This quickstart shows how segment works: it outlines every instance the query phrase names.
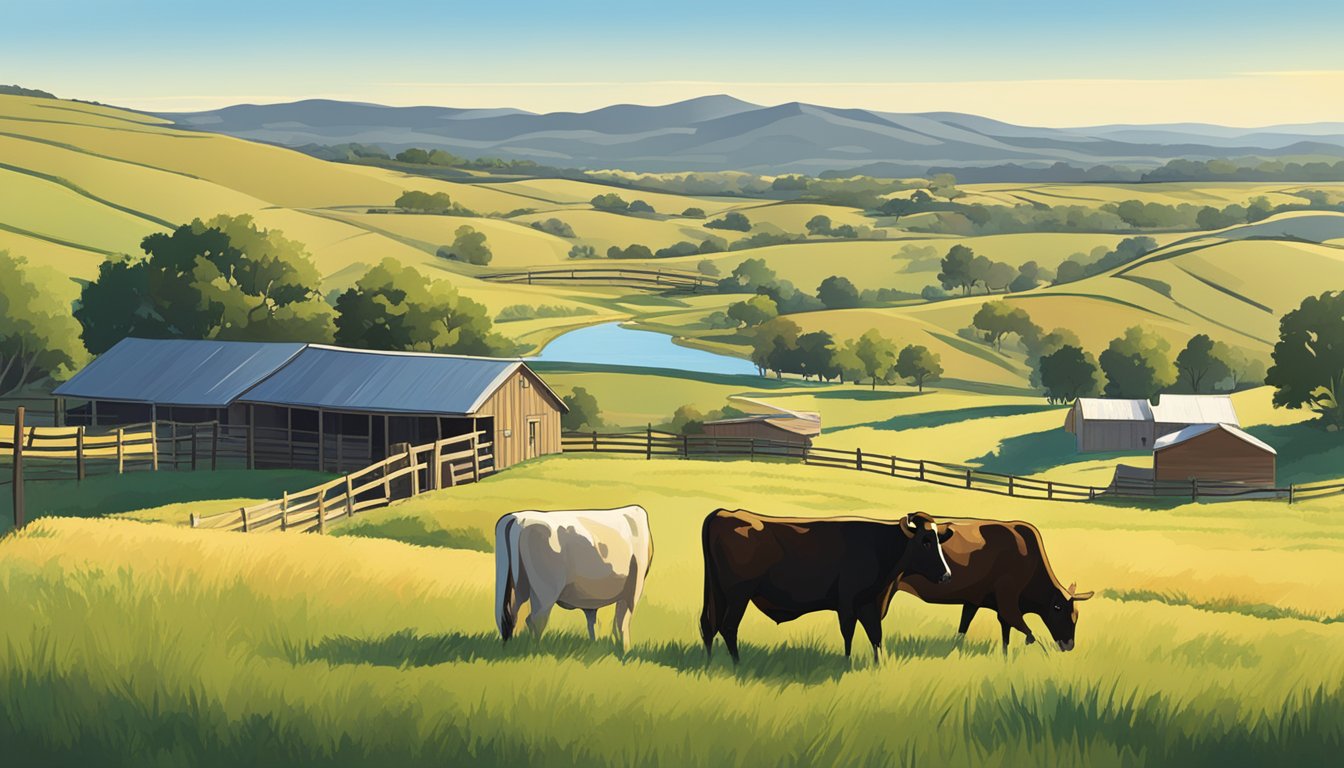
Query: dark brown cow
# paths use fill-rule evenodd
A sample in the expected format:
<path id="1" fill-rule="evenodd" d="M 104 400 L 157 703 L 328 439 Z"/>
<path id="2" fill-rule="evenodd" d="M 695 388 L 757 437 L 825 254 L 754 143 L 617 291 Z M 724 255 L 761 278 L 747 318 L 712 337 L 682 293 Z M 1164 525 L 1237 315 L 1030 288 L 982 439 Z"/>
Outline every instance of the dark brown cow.
<path id="1" fill-rule="evenodd" d="M 747 511 L 718 509 L 705 519 L 702 530 L 706 590 L 700 628 L 708 655 L 712 656 L 714 634 L 721 634 L 735 664 L 739 659 L 736 634 L 749 602 L 778 624 L 814 611 L 835 610 L 838 615 L 847 657 L 850 653 L 856 621 L 863 625 L 877 658 L 881 639 L 881 626 L 898 581 L 906 574 L 919 573 L 930 583 L 948 578 L 949 570 L 940 550 L 944 538 L 930 516 L 917 512 L 894 521 L 853 518 L 791 518 L 763 516 Z"/>
<path id="2" fill-rule="evenodd" d="M 959 604 L 963 606 L 959 633 L 964 635 L 979 608 L 997 610 L 1005 653 L 1012 628 L 1026 634 L 1028 645 L 1036 641 L 1024 619 L 1025 612 L 1039 615 L 1061 650 L 1068 651 L 1074 647 L 1078 615 L 1076 603 L 1092 598 L 1092 592 L 1076 593 L 1074 584 L 1065 589 L 1054 576 L 1044 550 L 1040 532 L 1028 522 L 955 519 L 947 522 L 953 535 L 943 549 L 952 573 L 951 579 L 936 583 L 919 575 L 912 575 L 901 581 L 900 589 L 933 604 Z"/>

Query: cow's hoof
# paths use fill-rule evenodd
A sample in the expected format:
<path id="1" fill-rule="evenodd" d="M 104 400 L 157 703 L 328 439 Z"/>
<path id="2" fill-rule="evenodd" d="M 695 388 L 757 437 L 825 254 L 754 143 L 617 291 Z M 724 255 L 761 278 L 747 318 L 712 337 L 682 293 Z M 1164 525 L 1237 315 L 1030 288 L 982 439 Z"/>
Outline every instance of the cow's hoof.
<path id="1" fill-rule="evenodd" d="M 1026 642 L 1027 646 L 1036 642 L 1034 635 L 1027 635 Z"/>

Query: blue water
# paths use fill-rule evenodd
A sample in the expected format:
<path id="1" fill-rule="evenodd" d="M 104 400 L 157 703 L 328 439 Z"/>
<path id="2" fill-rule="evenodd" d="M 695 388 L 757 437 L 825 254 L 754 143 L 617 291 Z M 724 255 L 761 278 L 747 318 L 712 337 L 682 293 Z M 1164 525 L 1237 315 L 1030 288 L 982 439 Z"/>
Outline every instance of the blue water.
<path id="1" fill-rule="evenodd" d="M 563 334 L 545 346 L 540 355 L 532 359 L 545 362 L 564 362 L 662 368 L 713 374 L 736 374 L 757 375 L 757 370 L 750 361 L 677 345 L 669 335 L 625 328 L 616 321 L 582 328 Z"/>

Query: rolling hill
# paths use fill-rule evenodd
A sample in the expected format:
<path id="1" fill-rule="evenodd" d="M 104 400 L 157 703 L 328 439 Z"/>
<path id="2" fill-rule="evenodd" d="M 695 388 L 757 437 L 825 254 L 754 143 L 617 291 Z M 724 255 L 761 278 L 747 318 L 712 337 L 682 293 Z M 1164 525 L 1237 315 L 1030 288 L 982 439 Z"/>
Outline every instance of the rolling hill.
<path id="1" fill-rule="evenodd" d="M 1202 159 L 1243 156 L 1344 158 L 1344 131 L 1334 124 L 1243 130 L 1209 126 L 1110 126 L 1064 129 L 1018 126 L 973 115 L 946 112 L 900 114 L 799 103 L 759 106 L 719 94 L 661 106 L 616 105 L 583 113 L 534 114 L 514 109 L 465 109 L 442 107 L 399 107 L 321 100 L 265 105 L 240 105 L 204 112 L 162 114 L 179 126 L 292 147 L 314 144 L 373 143 L 393 152 L 413 146 L 444 149 L 467 156 L 496 156 L 578 168 L 619 168 L 642 171 L 741 170 L 775 173 L 852 169 L 873 175 L 920 175 L 932 167 L 982 166 L 1009 163 L 1041 168 L 1059 162 L 1090 166 L 1104 163 L 1147 168 L 1175 158 Z"/>

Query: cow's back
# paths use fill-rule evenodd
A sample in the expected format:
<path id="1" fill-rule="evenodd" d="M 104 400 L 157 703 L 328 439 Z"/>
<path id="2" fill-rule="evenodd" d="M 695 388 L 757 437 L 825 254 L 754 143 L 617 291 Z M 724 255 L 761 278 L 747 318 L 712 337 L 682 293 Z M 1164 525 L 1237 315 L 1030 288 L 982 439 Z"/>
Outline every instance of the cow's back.
<path id="1" fill-rule="evenodd" d="M 987 595 L 992 594 L 1007 584 L 1022 586 L 1028 582 L 1035 569 L 1034 554 L 1017 531 L 1013 522 L 965 519 L 948 521 L 953 534 L 943 545 L 943 552 L 952 572 L 951 580 L 943 583 L 935 583 L 921 576 L 911 575 L 902 579 L 899 589 L 930 603 L 979 603 Z"/>
<path id="2" fill-rule="evenodd" d="M 529 511 L 514 513 L 520 527 L 519 545 L 523 568 L 533 590 L 554 593 L 564 605 L 575 607 L 605 605 L 622 595 L 633 575 L 647 570 L 652 550 L 647 514 L 641 507 L 631 506 L 611 510 Z"/>

